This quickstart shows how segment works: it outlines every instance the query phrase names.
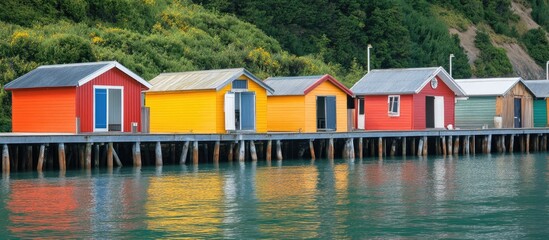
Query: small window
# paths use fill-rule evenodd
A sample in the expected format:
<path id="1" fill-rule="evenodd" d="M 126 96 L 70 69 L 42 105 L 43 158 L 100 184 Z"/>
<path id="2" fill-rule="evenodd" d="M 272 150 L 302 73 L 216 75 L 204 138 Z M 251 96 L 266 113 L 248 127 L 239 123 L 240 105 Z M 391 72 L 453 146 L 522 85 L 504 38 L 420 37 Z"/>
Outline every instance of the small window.
<path id="1" fill-rule="evenodd" d="M 232 89 L 248 89 L 247 81 L 245 80 L 234 80 L 232 83 Z"/>
<path id="2" fill-rule="evenodd" d="M 400 104 L 400 96 L 396 95 L 390 95 L 388 98 L 388 112 L 389 116 L 399 116 Z"/>

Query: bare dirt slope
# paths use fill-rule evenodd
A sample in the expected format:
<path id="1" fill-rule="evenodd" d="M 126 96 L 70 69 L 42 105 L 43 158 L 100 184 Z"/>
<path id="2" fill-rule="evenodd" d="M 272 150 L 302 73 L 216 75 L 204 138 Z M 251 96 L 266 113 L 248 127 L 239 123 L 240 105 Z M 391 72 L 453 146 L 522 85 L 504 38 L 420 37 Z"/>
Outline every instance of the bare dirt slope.
<path id="1" fill-rule="evenodd" d="M 516 43 L 504 43 L 500 44 L 497 44 L 497 46 L 502 47 L 506 50 L 508 58 L 513 66 L 514 72 L 517 75 L 525 79 L 542 79 L 544 76 L 544 69 L 538 65 L 536 63 L 533 58 L 530 57 L 525 49 L 520 45 Z M 514 13 L 520 16 L 520 24 L 524 25 L 528 30 L 531 29 L 538 28 L 539 26 L 532 18 L 530 14 L 532 10 L 519 3 L 512 1 L 512 9 Z"/>
<path id="2" fill-rule="evenodd" d="M 513 65 L 514 75 L 522 77 L 524 79 L 541 79 L 545 77 L 544 69 L 538 65 L 536 63 L 528 54 L 526 50 L 519 44 L 511 42 L 506 42 L 500 43 L 494 42 L 495 46 L 504 48 L 511 63 Z M 460 40 L 460 44 L 464 49 L 468 57 L 468 61 L 471 66 L 473 66 L 481 51 L 475 46 L 474 41 L 476 36 L 477 26 L 472 25 L 466 30 L 468 31 L 461 32 L 456 29 L 451 29 L 449 30 L 451 34 L 457 34 Z M 523 25 L 526 30 L 538 28 L 538 24 L 534 22 L 530 14 L 532 10 L 517 2 L 512 2 L 512 9 L 520 18 L 520 24 Z"/>
<path id="3" fill-rule="evenodd" d="M 449 30 L 451 34 L 457 34 L 460 40 L 460 44 L 461 46 L 465 51 L 468 57 L 468 61 L 471 66 L 474 65 L 475 60 L 477 59 L 480 52 L 480 50 L 475 46 L 474 42 L 476 35 L 477 28 L 473 25 L 472 24 L 465 32 L 461 32 L 456 29 L 450 28 L 450 30 Z"/>

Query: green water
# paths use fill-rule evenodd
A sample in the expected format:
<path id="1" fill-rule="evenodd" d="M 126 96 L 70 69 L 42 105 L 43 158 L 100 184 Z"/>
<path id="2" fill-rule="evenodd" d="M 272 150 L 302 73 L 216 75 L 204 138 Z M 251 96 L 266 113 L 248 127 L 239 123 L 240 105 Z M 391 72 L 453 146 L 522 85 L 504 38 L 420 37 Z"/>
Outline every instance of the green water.
<path id="1" fill-rule="evenodd" d="M 58 172 L 47 172 L 40 176 L 36 173 L 3 175 L 0 181 L 0 239 L 25 238 L 86 238 L 101 239 L 124 238 L 215 238 L 238 239 L 272 238 L 283 239 L 319 238 L 330 239 L 352 238 L 459 239 L 489 239 L 546 238 L 549 234 L 549 163 L 545 154 L 525 155 L 496 155 L 475 157 L 386 159 L 382 162 L 375 159 L 356 160 L 352 162 L 319 160 L 313 162 L 301 160 L 273 161 L 270 165 L 265 162 L 191 166 L 165 166 L 161 168 L 123 168 L 114 170 L 70 171 L 60 177 Z"/>

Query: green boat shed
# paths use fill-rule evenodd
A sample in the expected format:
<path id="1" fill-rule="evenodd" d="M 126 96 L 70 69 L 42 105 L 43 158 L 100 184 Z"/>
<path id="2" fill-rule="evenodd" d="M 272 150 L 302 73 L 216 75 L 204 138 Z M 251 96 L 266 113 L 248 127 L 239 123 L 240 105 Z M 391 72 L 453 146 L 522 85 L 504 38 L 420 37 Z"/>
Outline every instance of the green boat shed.
<path id="1" fill-rule="evenodd" d="M 549 81 L 545 80 L 525 80 L 524 82 L 527 87 L 531 90 L 534 95 L 533 108 L 534 123 L 534 127 L 545 128 L 543 127 L 548 127 L 549 124 L 547 115 L 548 111 L 547 107 L 549 106 L 547 102 L 549 99 Z"/>

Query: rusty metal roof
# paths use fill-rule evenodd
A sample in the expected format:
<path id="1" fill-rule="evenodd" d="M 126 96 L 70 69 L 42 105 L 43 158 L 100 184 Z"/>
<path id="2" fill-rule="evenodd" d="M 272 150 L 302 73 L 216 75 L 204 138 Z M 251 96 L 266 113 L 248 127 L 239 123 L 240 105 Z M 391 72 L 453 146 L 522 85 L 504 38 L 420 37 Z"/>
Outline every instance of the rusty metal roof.
<path id="1" fill-rule="evenodd" d="M 8 90 L 17 89 L 51 87 L 75 87 L 80 86 L 92 80 L 98 76 L 113 68 L 117 68 L 145 86 L 148 87 L 152 87 L 149 83 L 116 61 L 111 61 L 107 62 L 80 63 L 70 64 L 48 65 L 41 66 L 12 81 L 4 86 Z"/>
<path id="2" fill-rule="evenodd" d="M 533 93 L 536 98 L 545 98 L 549 97 L 549 81 L 545 80 L 525 80 L 523 81 L 529 90 Z"/>
<path id="3" fill-rule="evenodd" d="M 488 78 L 466 79 L 456 79 L 456 81 L 460 87 L 464 90 L 467 96 L 502 96 L 506 94 L 510 90 L 518 83 L 523 81 L 520 77 L 515 77 L 511 78 Z"/>
<path id="4" fill-rule="evenodd" d="M 392 69 L 380 69 L 372 70 L 357 82 L 354 85 L 351 89 L 355 95 L 378 95 L 401 94 L 414 94 L 419 93 L 436 75 L 458 96 L 464 96 L 463 90 L 459 87 L 451 76 L 441 67 L 430 67 L 428 68 L 414 68 Z"/>
<path id="5" fill-rule="evenodd" d="M 275 90 L 274 93 L 268 94 L 271 96 L 277 96 L 300 95 L 305 95 L 313 89 L 320 84 L 325 81 L 329 81 L 337 87 L 349 95 L 353 97 L 353 93 L 346 87 L 330 75 L 326 74 L 327 75 L 306 76 L 284 77 L 273 77 L 267 78 L 264 82 Z"/>
<path id="6" fill-rule="evenodd" d="M 235 68 L 231 69 L 224 69 L 210 70 L 169 73 L 163 73 L 152 79 L 150 82 L 152 85 L 148 92 L 177 91 L 200 90 L 214 90 L 218 91 L 234 80 L 235 80 L 244 75 L 266 89 L 270 92 L 273 92 L 273 89 L 264 83 L 244 68 Z"/>

